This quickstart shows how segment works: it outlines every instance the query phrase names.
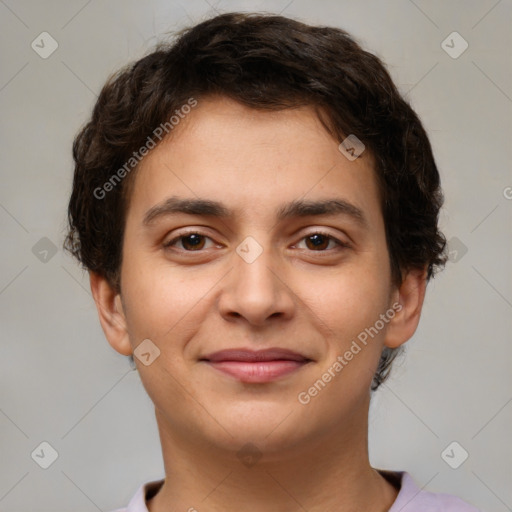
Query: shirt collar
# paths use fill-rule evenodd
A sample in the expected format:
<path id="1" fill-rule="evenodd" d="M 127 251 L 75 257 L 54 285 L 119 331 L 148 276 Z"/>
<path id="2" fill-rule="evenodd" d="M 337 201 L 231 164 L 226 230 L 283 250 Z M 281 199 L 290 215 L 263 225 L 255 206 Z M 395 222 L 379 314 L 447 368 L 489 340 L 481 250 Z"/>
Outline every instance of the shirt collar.
<path id="1" fill-rule="evenodd" d="M 415 499 L 416 496 L 423 492 L 417 486 L 411 476 L 406 471 L 400 471 L 378 470 L 380 474 L 396 487 L 399 489 L 398 495 L 389 512 L 397 512 L 404 509 L 407 504 Z M 148 512 L 147 505 L 147 501 L 157 493 L 164 483 L 164 479 L 153 481 L 141 485 L 129 503 L 126 512 Z"/>
<path id="2" fill-rule="evenodd" d="M 147 505 L 147 501 L 157 493 L 160 489 L 164 482 L 164 478 L 160 480 L 152 481 L 141 485 L 137 490 L 135 494 L 130 501 L 126 510 L 126 512 L 148 512 Z"/>

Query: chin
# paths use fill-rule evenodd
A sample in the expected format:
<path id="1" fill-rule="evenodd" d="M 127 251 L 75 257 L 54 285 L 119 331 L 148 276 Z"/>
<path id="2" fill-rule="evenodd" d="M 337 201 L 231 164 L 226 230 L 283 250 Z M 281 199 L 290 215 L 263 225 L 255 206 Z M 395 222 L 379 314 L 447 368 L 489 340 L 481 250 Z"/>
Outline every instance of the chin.
<path id="1" fill-rule="evenodd" d="M 262 405 L 246 403 L 246 406 L 224 411 L 212 411 L 212 414 L 217 420 L 231 435 L 224 435 L 220 438 L 210 440 L 214 443 L 222 445 L 231 450 L 237 450 L 249 443 L 254 445 L 266 453 L 279 452 L 294 446 L 308 435 L 308 425 L 303 418 L 300 419 L 301 427 L 296 424 L 299 419 L 292 406 L 287 407 L 276 403 L 266 403 Z"/>

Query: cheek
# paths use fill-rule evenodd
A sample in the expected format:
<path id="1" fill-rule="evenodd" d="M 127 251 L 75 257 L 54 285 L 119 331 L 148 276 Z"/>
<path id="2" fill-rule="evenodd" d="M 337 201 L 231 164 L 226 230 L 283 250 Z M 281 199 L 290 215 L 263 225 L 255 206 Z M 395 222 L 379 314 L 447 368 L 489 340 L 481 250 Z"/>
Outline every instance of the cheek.
<path id="1" fill-rule="evenodd" d="M 311 280 L 305 281 L 298 285 L 302 290 L 302 296 L 307 304 L 325 324 L 331 328 L 335 333 L 352 335 L 374 323 L 388 306 L 388 296 L 390 291 L 387 273 L 382 270 L 376 262 L 372 264 L 362 264 L 358 263 L 345 267 L 313 280 L 314 286 Z"/>
<path id="2" fill-rule="evenodd" d="M 356 271 L 339 275 L 337 280 L 333 277 L 323 288 L 322 294 L 318 290 L 309 296 L 316 317 L 320 320 L 319 324 L 327 325 L 329 334 L 325 338 L 324 352 L 315 376 L 302 390 L 318 410 L 318 414 L 325 414 L 325 408 L 334 403 L 339 404 L 339 412 L 332 412 L 333 416 L 341 414 L 366 398 L 382 351 L 385 328 L 380 329 L 381 317 L 388 309 L 388 299 L 389 287 L 382 275 L 366 266 L 364 272 Z M 324 385 L 317 381 L 325 378 L 328 383 Z"/>
<path id="3" fill-rule="evenodd" d="M 135 345 L 140 339 L 153 338 L 158 345 L 175 346 L 169 343 L 169 338 L 174 338 L 179 334 L 180 339 L 187 338 L 187 332 L 196 328 L 199 322 L 198 317 L 204 316 L 208 301 L 208 296 L 218 279 L 214 272 L 201 273 L 192 267 L 178 268 L 167 261 L 154 258 L 132 255 L 123 262 L 122 277 L 125 284 L 122 289 L 124 300 L 127 307 L 126 314 L 130 338 Z"/>

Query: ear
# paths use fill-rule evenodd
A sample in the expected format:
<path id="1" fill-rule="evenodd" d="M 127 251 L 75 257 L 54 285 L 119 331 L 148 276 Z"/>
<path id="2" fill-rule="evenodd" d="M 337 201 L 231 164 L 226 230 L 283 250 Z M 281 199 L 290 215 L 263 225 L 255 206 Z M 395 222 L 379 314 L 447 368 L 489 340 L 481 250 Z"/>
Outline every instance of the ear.
<path id="1" fill-rule="evenodd" d="M 401 285 L 396 291 L 394 295 L 394 309 L 396 313 L 388 325 L 384 342 L 385 346 L 391 348 L 397 348 L 411 338 L 416 330 L 420 319 L 426 288 L 426 269 L 413 269 L 407 273 Z"/>
<path id="2" fill-rule="evenodd" d="M 133 351 L 129 340 L 127 326 L 120 295 L 110 284 L 107 279 L 94 272 L 89 272 L 90 285 L 92 293 L 97 309 L 101 326 L 110 345 L 118 352 L 123 355 L 131 355 Z"/>

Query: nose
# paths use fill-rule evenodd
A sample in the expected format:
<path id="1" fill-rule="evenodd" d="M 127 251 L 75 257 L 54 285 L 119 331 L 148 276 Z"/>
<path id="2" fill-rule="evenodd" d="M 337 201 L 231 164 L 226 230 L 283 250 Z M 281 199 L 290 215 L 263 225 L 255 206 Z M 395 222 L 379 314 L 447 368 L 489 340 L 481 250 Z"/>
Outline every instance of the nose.
<path id="1" fill-rule="evenodd" d="M 289 320 L 293 315 L 296 302 L 289 280 L 284 269 L 284 262 L 280 260 L 277 251 L 273 250 L 269 243 L 258 243 L 251 237 L 244 247 L 244 241 L 233 254 L 233 267 L 223 282 L 224 286 L 219 301 L 220 314 L 227 320 L 231 321 L 242 318 L 254 326 L 264 326 L 274 319 Z"/>

